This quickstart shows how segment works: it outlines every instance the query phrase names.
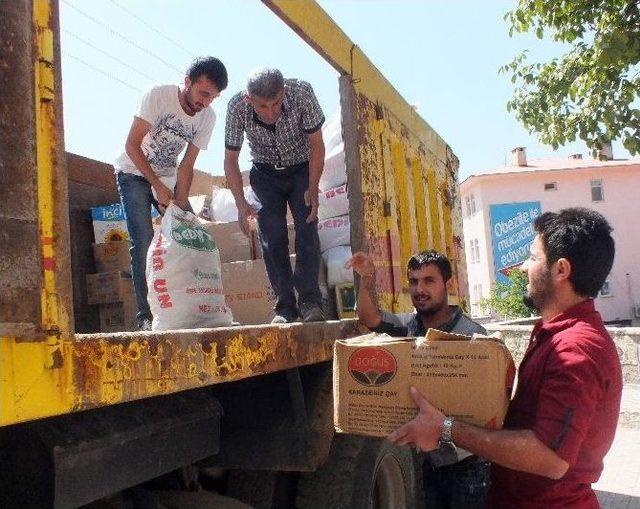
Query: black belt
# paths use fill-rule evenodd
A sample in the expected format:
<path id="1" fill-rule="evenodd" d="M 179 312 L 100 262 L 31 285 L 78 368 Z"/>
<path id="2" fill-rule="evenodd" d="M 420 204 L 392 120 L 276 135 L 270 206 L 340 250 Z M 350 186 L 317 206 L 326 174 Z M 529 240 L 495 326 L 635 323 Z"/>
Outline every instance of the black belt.
<path id="1" fill-rule="evenodd" d="M 302 162 L 287 166 L 267 163 L 255 162 L 253 163 L 256 168 L 260 170 L 285 171 L 283 170 L 294 170 L 305 167 L 309 164 L 307 160 Z"/>

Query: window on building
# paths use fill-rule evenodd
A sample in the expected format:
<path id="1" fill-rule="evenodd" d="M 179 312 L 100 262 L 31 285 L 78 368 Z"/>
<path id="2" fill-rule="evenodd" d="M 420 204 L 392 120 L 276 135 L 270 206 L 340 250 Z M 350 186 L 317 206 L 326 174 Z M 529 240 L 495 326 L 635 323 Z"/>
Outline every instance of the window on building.
<path id="1" fill-rule="evenodd" d="M 475 196 L 472 194 L 466 196 L 465 200 L 466 212 L 466 216 L 469 217 L 473 216 L 476 212 L 476 209 Z"/>
<path id="2" fill-rule="evenodd" d="M 481 300 L 484 298 L 482 288 L 482 284 L 474 284 L 472 288 L 471 309 L 472 316 L 480 316 L 483 314 L 483 310 L 480 304 Z"/>
<path id="3" fill-rule="evenodd" d="M 604 201 L 603 183 L 601 179 L 595 179 L 591 181 L 591 197 L 594 202 Z"/>
<path id="4" fill-rule="evenodd" d="M 557 182 L 550 182 L 544 184 L 544 190 L 547 191 L 553 191 L 557 190 Z"/>
<path id="5" fill-rule="evenodd" d="M 602 297 L 608 297 L 613 295 L 612 292 L 612 287 L 610 277 L 607 277 L 601 289 L 600 288 L 599 296 Z"/>
<path id="6" fill-rule="evenodd" d="M 473 239 L 469 241 L 469 250 L 470 262 L 473 263 L 479 263 L 480 260 L 479 241 L 478 239 Z"/>

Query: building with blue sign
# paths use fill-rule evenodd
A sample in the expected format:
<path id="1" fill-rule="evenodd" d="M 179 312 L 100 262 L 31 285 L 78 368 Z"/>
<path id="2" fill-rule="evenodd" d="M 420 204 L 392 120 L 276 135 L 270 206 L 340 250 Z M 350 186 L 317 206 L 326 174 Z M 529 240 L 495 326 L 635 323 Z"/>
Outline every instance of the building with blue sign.
<path id="1" fill-rule="evenodd" d="M 461 183 L 461 198 L 463 217 L 463 230 L 469 289 L 469 298 L 472 316 L 481 317 L 487 315 L 478 303 L 488 296 L 497 281 L 506 282 L 508 273 L 527 259 L 530 244 L 535 236 L 533 221 L 543 212 L 578 206 L 595 209 L 605 216 L 614 229 L 613 235 L 616 242 L 616 256 L 611 273 L 595 302 L 605 321 L 640 324 L 640 231 L 636 225 L 640 214 L 640 159 L 622 160 L 596 160 L 575 154 L 571 158 L 527 161 L 525 148 L 513 149 L 512 165 L 472 175 Z"/>

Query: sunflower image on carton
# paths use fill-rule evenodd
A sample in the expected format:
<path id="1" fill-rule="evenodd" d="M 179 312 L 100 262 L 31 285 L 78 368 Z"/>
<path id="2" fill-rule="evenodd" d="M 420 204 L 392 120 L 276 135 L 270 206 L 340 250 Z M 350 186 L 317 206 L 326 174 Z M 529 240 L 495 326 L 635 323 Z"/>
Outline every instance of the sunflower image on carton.
<path id="1" fill-rule="evenodd" d="M 502 427 L 511 395 L 515 371 L 515 366 L 508 348 L 497 338 L 476 335 L 472 337 L 441 332 L 430 328 L 424 338 L 393 338 L 385 334 L 370 334 L 360 337 L 337 341 L 334 346 L 334 424 L 337 432 L 384 437 L 417 415 L 417 409 L 410 395 L 410 386 L 418 388 L 430 402 L 444 413 L 462 421 L 495 430 Z"/>

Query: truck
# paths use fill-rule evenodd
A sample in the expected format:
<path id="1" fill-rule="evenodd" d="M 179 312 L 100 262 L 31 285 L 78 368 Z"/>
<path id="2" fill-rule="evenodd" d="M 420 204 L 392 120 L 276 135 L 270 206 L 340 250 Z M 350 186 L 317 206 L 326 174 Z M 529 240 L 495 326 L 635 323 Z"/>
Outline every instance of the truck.
<path id="1" fill-rule="evenodd" d="M 207 472 L 216 490 L 257 507 L 352 508 L 412 508 L 421 505 L 422 476 L 419 457 L 412 451 L 379 439 L 336 434 L 333 427 L 332 360 L 334 341 L 363 333 L 356 319 L 302 324 L 242 326 L 212 329 L 114 333 L 86 331 L 92 312 L 79 305 L 89 232 L 89 209 L 114 197 L 113 177 L 87 166 L 80 172 L 64 149 L 58 0 L 0 0 L 2 87 L 0 185 L 0 497 L 1 507 L 79 507 L 145 482 L 174 483 L 192 489 Z M 432 247 L 448 254 L 458 278 L 450 294 L 451 303 L 465 303 L 466 280 L 457 179 L 458 159 L 440 136 L 427 124 L 315 1 L 263 0 L 264 5 L 339 71 L 341 117 L 349 193 L 352 248 L 370 253 L 378 269 L 376 285 L 382 307 L 396 312 L 412 310 L 403 272 L 411 252 Z"/>

